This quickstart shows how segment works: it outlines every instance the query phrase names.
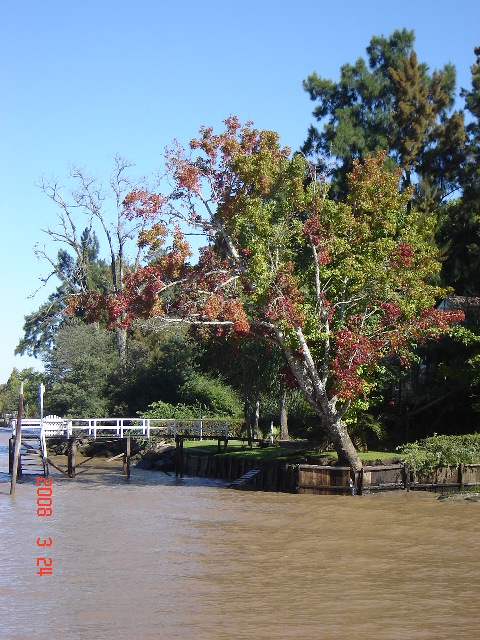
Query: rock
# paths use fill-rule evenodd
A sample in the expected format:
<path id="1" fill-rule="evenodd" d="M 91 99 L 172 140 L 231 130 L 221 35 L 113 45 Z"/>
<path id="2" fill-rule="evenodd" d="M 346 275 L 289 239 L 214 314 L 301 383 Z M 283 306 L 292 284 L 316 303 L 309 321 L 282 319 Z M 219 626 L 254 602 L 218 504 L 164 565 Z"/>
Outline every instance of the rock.
<path id="1" fill-rule="evenodd" d="M 141 453 L 141 458 L 137 463 L 135 467 L 148 470 L 157 470 L 165 472 L 173 471 L 175 468 L 175 446 L 164 442 L 160 443 L 155 443 L 153 446 Z"/>

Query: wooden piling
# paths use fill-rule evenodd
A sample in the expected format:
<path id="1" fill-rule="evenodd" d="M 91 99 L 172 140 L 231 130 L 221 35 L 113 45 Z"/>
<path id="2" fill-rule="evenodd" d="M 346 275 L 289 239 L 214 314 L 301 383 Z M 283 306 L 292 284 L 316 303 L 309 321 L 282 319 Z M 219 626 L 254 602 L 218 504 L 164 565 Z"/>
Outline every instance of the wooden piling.
<path id="1" fill-rule="evenodd" d="M 125 441 L 125 445 L 124 464 L 123 466 L 125 475 L 129 480 L 131 476 L 131 436 L 126 436 Z"/>
<path id="2" fill-rule="evenodd" d="M 69 478 L 74 478 L 76 474 L 76 439 L 73 437 L 69 437 L 67 443 L 67 448 L 68 462 L 67 473 Z"/>
<path id="3" fill-rule="evenodd" d="M 363 468 L 357 473 L 356 474 L 356 489 L 357 495 L 362 495 L 363 491 L 364 474 L 364 470 Z"/>
<path id="4" fill-rule="evenodd" d="M 22 472 L 21 467 L 20 455 L 21 443 L 21 429 L 23 409 L 23 382 L 20 382 L 20 389 L 17 420 L 15 433 L 15 437 L 12 467 L 11 484 L 10 493 L 12 496 L 15 492 L 15 488 L 17 479 L 17 473 L 20 477 Z"/>
<path id="5" fill-rule="evenodd" d="M 12 472 L 13 467 L 14 447 L 14 438 L 12 437 L 10 438 L 9 439 L 9 474 L 13 473 Z"/>
<path id="6" fill-rule="evenodd" d="M 177 436 L 177 453 L 176 476 L 180 475 L 180 479 L 184 477 L 184 438 L 180 436 Z"/>
<path id="7" fill-rule="evenodd" d="M 410 471 L 409 466 L 405 463 L 403 467 L 403 474 L 404 490 L 405 488 L 408 493 L 410 490 L 410 483 L 411 485 L 410 478 Z"/>
<path id="8" fill-rule="evenodd" d="M 200 477 L 200 473 L 202 460 L 202 457 L 199 455 L 197 458 L 197 467 L 196 476 L 199 477 Z"/>
<path id="9" fill-rule="evenodd" d="M 179 437 L 177 434 L 175 437 L 175 457 L 174 461 L 175 469 L 175 477 L 179 477 Z"/>

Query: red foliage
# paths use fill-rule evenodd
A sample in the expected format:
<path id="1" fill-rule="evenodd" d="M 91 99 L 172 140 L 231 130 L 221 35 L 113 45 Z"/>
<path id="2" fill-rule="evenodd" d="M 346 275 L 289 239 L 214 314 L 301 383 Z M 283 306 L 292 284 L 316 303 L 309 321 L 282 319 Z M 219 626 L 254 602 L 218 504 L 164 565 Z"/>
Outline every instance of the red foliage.
<path id="1" fill-rule="evenodd" d="M 293 276 L 294 266 L 291 262 L 283 264 L 283 269 L 279 269 L 275 276 L 274 283 L 271 289 L 271 293 L 270 300 L 266 307 L 265 313 L 265 317 L 271 320 L 283 319 L 287 320 L 292 324 L 302 325 L 304 321 L 304 317 L 301 305 L 304 299 Z"/>
<path id="2" fill-rule="evenodd" d="M 429 339 L 437 339 L 455 323 L 464 321 L 464 311 L 442 311 L 430 308 L 422 310 L 418 316 L 410 321 L 408 328 L 404 322 L 399 322 L 401 312 L 398 306 L 390 302 L 382 304 L 381 310 L 383 314 L 380 325 L 382 330 L 370 334 L 363 332 L 358 317 L 350 317 L 349 328 L 344 327 L 334 333 L 335 355 L 332 361 L 332 392 L 343 399 L 353 399 L 362 393 L 366 383 L 366 376 L 383 357 L 396 353 L 400 356 L 405 365 L 408 361 L 408 348 L 411 342 L 422 343 Z"/>
<path id="3" fill-rule="evenodd" d="M 391 263 L 392 268 L 410 268 L 413 264 L 413 256 L 414 256 L 412 247 L 410 244 L 399 242 L 395 248 L 392 254 Z"/>
<path id="4" fill-rule="evenodd" d="M 125 215 L 130 221 L 136 217 L 141 217 L 145 219 L 153 218 L 159 214 L 168 200 L 168 198 L 158 194 L 154 194 L 142 189 L 134 189 L 126 196 L 123 202 L 124 212 Z"/>
<path id="5" fill-rule="evenodd" d="M 285 366 L 280 369 L 280 382 L 282 386 L 288 390 L 298 389 L 298 381 L 289 366 Z"/>
<path id="6" fill-rule="evenodd" d="M 398 192 L 399 172 L 384 171 L 385 153 L 366 160 L 365 164 L 355 161 L 349 181 L 350 192 L 347 204 L 323 206 L 324 201 L 302 185 L 310 167 L 288 162 L 290 150 L 279 146 L 278 134 L 253 129 L 250 122 L 242 126 L 235 116 L 225 120 L 225 130 L 217 136 L 210 127 L 201 127 L 200 136 L 190 142 L 190 150 L 199 152 L 194 160 L 177 144 L 167 154 L 167 169 L 176 186 L 168 197 L 137 189 L 128 194 L 123 204 L 127 218 L 153 219 L 151 228 L 139 235 L 139 245 L 150 250 L 150 263 L 125 276 L 122 291 L 113 295 L 93 293 L 70 300 L 68 310 L 80 309 L 89 322 L 107 318 L 108 327 L 128 327 L 133 319 L 164 316 L 208 327 L 207 332 L 230 330 L 241 336 L 251 333 L 273 341 L 280 325 L 289 345 L 297 345 L 299 327 L 304 333 L 304 338 L 323 372 L 333 393 L 344 399 L 352 399 L 365 391 L 368 377 L 377 362 L 391 353 L 408 354 L 409 344 L 440 336 L 454 322 L 462 321 L 462 312 L 442 312 L 427 308 L 412 319 L 411 314 L 432 293 L 408 284 L 415 276 L 412 271 L 422 258 L 421 243 L 413 245 L 400 239 L 398 220 L 406 215 L 409 193 Z M 153 224 L 155 216 L 168 213 L 171 221 L 178 218 L 209 235 L 211 245 L 200 250 L 198 264 L 189 266 L 190 247 L 179 227 L 174 228 L 172 247 L 164 247 L 169 235 L 164 223 Z M 277 235 L 260 237 L 257 248 L 254 243 L 259 214 L 271 215 L 283 216 Z M 294 374 L 287 368 L 283 377 L 285 384 L 298 386 Z M 390 292 L 405 298 L 405 303 L 378 299 Z M 318 266 L 312 279 L 312 262 L 307 263 L 314 247 Z M 281 208 L 270 207 L 280 192 L 282 196 Z M 301 361 L 307 355 L 299 351 L 294 355 Z M 299 237 L 300 214 L 305 221 Z M 374 271 L 382 271 L 377 283 Z M 408 291 L 412 292 L 412 299 L 406 300 Z M 201 203 L 203 218 L 196 204 Z"/>

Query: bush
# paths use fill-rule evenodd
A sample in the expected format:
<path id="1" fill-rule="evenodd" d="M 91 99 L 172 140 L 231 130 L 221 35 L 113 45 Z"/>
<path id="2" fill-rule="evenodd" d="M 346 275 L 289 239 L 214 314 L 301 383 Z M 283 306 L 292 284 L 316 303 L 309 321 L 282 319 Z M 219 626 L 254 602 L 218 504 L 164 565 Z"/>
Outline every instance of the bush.
<path id="1" fill-rule="evenodd" d="M 239 424 L 243 423 L 243 419 L 233 419 L 228 415 L 210 410 L 206 410 L 204 405 L 192 405 L 180 404 L 174 405 L 160 400 L 149 405 L 146 411 L 138 413 L 140 417 L 149 418 L 166 419 L 189 420 L 197 420 L 202 417 L 206 419 L 216 419 L 227 420 L 230 424 L 236 424 L 235 431 Z"/>
<path id="2" fill-rule="evenodd" d="M 200 407 L 196 417 L 207 414 L 212 417 L 238 417 L 242 415 L 242 406 L 238 396 L 234 389 L 221 380 L 199 372 L 195 372 L 189 376 L 182 386 L 178 390 L 179 401 L 188 406 Z"/>
<path id="3" fill-rule="evenodd" d="M 437 466 L 443 466 L 480 463 L 480 433 L 450 436 L 443 435 L 437 435 L 404 445 L 398 449 L 403 460 L 415 473 L 427 473 Z"/>
<path id="4" fill-rule="evenodd" d="M 139 412 L 139 416 L 147 418 L 168 419 L 199 419 L 202 415 L 200 406 L 189 406 L 182 404 L 174 405 L 160 400 L 149 405 L 147 410 L 144 412 Z"/>

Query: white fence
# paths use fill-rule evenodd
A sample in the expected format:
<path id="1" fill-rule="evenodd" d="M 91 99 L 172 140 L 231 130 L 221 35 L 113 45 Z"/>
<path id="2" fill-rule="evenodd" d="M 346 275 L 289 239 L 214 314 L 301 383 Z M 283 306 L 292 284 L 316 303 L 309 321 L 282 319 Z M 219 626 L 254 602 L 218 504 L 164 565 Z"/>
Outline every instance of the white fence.
<path id="1" fill-rule="evenodd" d="M 228 421 L 207 419 L 187 420 L 144 418 L 79 418 L 65 419 L 58 416 L 46 416 L 43 420 L 22 418 L 22 434 L 41 434 L 47 437 L 62 436 L 66 437 L 81 436 L 96 438 L 100 436 L 107 436 L 124 437 L 128 435 L 135 435 L 149 438 L 153 436 L 162 435 L 173 437 L 177 435 L 189 435 L 201 438 L 208 437 L 228 437 Z M 12 435 L 15 435 L 17 421 L 13 419 L 9 422 L 12 429 Z"/>

